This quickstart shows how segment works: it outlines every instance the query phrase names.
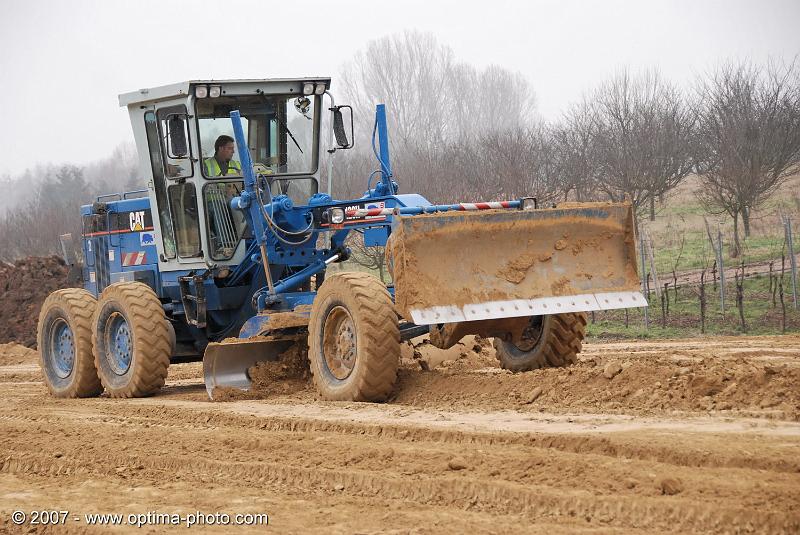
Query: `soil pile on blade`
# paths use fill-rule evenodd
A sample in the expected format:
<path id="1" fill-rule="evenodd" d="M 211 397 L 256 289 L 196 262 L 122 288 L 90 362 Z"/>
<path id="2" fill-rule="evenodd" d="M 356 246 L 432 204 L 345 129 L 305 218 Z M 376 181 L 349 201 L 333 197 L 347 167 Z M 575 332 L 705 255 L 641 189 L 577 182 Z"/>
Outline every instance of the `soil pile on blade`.
<path id="1" fill-rule="evenodd" d="M 36 347 L 36 329 L 41 305 L 52 291 L 71 286 L 68 282 L 69 267 L 58 256 L 30 257 L 18 260 L 15 264 L 0 263 L 0 335 L 0 343 L 16 342 L 30 348 Z"/>
<path id="2" fill-rule="evenodd" d="M 251 388 L 246 391 L 231 387 L 218 387 L 214 389 L 213 395 L 214 401 L 222 402 L 253 399 L 262 399 L 271 395 L 284 395 L 296 393 L 309 388 L 310 374 L 308 360 L 308 347 L 304 344 L 296 343 L 279 356 L 279 360 L 260 362 L 248 369 L 248 374 L 251 380 Z"/>
<path id="3" fill-rule="evenodd" d="M 386 249 L 395 283 L 397 308 L 408 319 L 412 310 L 422 311 L 437 306 L 462 306 L 480 303 L 624 291 L 637 291 L 639 284 L 636 268 L 630 207 L 626 205 L 596 205 L 589 203 L 580 208 L 523 211 L 448 212 L 398 218 Z"/>

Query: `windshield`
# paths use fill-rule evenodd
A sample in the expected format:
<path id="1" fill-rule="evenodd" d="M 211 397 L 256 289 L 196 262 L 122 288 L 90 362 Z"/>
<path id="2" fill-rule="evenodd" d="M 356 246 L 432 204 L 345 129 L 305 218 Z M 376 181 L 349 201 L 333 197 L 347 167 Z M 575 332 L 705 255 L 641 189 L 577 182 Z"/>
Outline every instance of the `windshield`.
<path id="1" fill-rule="evenodd" d="M 319 96 L 304 97 L 293 95 L 246 95 L 196 99 L 196 111 L 203 164 L 201 168 L 205 178 L 241 176 L 240 158 L 237 147 L 230 153 L 230 141 L 234 136 L 229 114 L 233 110 L 239 110 L 252 161 L 257 171 L 267 175 L 312 174 L 316 171 L 318 158 L 316 140 L 318 120 Z"/>

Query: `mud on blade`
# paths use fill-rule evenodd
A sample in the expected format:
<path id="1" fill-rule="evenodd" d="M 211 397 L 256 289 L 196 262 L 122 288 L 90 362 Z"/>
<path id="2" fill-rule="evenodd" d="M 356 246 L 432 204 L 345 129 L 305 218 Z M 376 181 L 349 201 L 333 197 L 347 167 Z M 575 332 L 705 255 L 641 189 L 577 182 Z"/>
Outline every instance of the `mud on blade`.
<path id="1" fill-rule="evenodd" d="M 257 337 L 248 339 L 238 339 L 234 341 L 215 343 L 209 343 L 204 353 L 203 362 L 204 380 L 209 398 L 214 399 L 214 388 L 225 387 L 247 390 L 251 387 L 251 381 L 248 370 L 259 362 L 279 360 L 280 355 L 296 342 L 292 339 L 283 339 L 277 340 L 266 337 Z"/>
<path id="2" fill-rule="evenodd" d="M 648 305 L 639 291 L 631 207 L 627 204 L 583 203 L 579 206 L 527 211 L 505 210 L 478 212 L 456 212 L 396 218 L 387 248 L 387 255 L 394 279 L 396 304 L 399 312 L 417 324 L 428 324 L 643 306 Z"/>

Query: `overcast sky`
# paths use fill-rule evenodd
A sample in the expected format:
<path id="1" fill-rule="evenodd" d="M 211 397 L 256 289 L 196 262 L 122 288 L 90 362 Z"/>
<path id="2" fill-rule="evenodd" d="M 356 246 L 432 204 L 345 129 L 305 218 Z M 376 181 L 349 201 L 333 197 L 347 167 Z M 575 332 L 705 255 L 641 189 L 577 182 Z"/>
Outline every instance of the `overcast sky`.
<path id="1" fill-rule="evenodd" d="M 573 100 L 621 67 L 658 67 L 665 76 L 683 84 L 721 60 L 745 57 L 762 62 L 769 56 L 790 59 L 800 52 L 800 0 L 580 1 L 403 1 L 383 2 L 346 0 L 318 2 L 207 0 L 177 1 L 0 0 L 0 101 L 3 127 L 0 131 L 0 174 L 16 174 L 38 163 L 57 162 L 83 163 L 108 156 L 119 143 L 132 140 L 126 109 L 118 108 L 118 93 L 195 78 L 250 78 L 331 75 L 334 95 L 339 67 L 370 40 L 408 29 L 432 32 L 440 42 L 453 48 L 457 59 L 482 67 L 494 63 L 527 76 L 536 93 L 539 113 L 552 120 Z"/>

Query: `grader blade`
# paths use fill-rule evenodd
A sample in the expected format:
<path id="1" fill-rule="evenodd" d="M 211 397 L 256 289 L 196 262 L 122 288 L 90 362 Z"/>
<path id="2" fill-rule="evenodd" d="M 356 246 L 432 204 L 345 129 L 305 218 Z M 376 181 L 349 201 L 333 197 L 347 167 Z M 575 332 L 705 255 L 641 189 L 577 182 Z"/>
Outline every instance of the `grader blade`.
<path id="1" fill-rule="evenodd" d="M 309 321 L 308 311 L 301 306 L 301 311 L 265 314 L 251 318 L 244 328 L 250 332 L 260 334 L 247 338 L 230 338 L 218 343 L 209 343 L 205 351 L 203 359 L 204 379 L 209 398 L 214 399 L 214 389 L 225 387 L 247 390 L 252 386 L 249 370 L 259 362 L 280 360 L 282 354 L 288 350 L 294 343 L 305 342 L 307 335 L 305 331 Z"/>
<path id="2" fill-rule="evenodd" d="M 386 253 L 395 283 L 395 298 L 398 311 L 416 324 L 435 324 L 609 309 L 648 306 L 639 290 L 631 206 L 627 204 L 584 203 L 551 209 L 466 212 L 458 211 L 396 218 Z"/>
<path id="3" fill-rule="evenodd" d="M 221 387 L 229 387 L 247 391 L 251 385 L 251 381 L 248 370 L 259 362 L 270 361 L 277 361 L 281 353 L 285 351 L 295 342 L 291 340 L 273 340 L 266 337 L 257 337 L 248 339 L 236 339 L 232 341 L 216 343 L 209 343 L 204 354 L 203 363 L 204 379 L 209 398 L 214 400 L 214 389 Z"/>

